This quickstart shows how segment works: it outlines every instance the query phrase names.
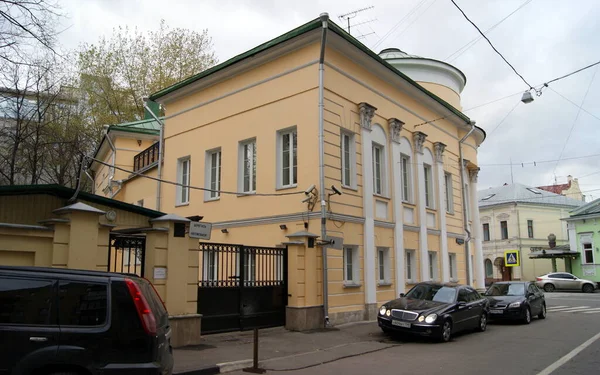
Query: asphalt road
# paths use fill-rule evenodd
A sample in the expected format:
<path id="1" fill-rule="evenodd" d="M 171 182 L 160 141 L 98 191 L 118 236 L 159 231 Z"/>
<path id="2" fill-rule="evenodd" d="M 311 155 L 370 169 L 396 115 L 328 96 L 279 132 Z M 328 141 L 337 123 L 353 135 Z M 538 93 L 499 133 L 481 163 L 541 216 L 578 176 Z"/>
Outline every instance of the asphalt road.
<path id="1" fill-rule="evenodd" d="M 371 374 L 421 374 L 434 375 L 438 374 L 535 375 L 543 375 L 600 374 L 600 293 L 589 294 L 575 293 L 546 293 L 548 316 L 545 320 L 534 319 L 530 325 L 500 323 L 489 325 L 485 333 L 469 333 L 456 336 L 452 342 L 444 344 L 420 339 L 394 340 L 381 334 L 381 340 L 394 342 L 401 345 L 384 350 L 368 354 L 356 356 L 301 370 L 269 373 L 301 375 L 306 374 L 358 375 Z"/>

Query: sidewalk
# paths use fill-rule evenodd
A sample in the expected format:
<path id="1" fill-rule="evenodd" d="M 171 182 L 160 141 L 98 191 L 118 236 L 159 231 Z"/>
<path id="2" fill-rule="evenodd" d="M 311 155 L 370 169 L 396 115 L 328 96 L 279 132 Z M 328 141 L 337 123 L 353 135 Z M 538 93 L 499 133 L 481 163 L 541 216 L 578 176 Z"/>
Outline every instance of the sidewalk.
<path id="1" fill-rule="evenodd" d="M 261 367 L 271 370 L 280 370 L 306 368 L 345 357 L 358 355 L 389 348 L 399 344 L 388 339 L 380 330 L 375 322 L 360 322 L 338 326 L 333 328 L 307 332 L 293 332 L 287 331 L 282 327 L 259 330 L 259 359 Z M 253 331 L 238 332 L 203 336 L 201 345 L 174 350 L 175 364 L 174 373 L 192 375 L 213 374 L 233 371 L 251 366 L 253 350 Z"/>

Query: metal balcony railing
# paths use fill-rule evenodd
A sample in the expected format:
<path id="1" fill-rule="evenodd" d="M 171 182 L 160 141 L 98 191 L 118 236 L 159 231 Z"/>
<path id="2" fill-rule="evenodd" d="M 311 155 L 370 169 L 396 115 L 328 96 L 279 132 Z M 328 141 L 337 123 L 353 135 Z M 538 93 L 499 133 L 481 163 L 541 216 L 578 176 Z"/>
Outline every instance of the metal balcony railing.
<path id="1" fill-rule="evenodd" d="M 158 161 L 159 155 L 159 142 L 157 142 L 152 145 L 135 156 L 134 157 L 134 171 L 138 171 Z"/>

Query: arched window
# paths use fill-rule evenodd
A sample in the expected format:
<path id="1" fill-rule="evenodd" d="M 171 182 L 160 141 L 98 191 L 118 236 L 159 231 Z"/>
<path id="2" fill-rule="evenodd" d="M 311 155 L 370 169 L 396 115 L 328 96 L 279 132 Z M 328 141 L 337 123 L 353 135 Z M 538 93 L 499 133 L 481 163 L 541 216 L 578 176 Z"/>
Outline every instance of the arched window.
<path id="1" fill-rule="evenodd" d="M 486 259 L 484 263 L 485 265 L 485 273 L 487 278 L 492 278 L 493 276 L 493 265 L 491 260 L 487 259 Z"/>

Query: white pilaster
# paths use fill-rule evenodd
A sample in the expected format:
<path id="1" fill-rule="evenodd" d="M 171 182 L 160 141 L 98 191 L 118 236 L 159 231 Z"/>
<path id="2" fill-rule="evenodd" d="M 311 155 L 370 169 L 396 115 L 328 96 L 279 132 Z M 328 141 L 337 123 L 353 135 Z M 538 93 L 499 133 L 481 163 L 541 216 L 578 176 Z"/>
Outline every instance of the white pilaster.
<path id="1" fill-rule="evenodd" d="M 450 282 L 449 258 L 446 219 L 445 194 L 445 176 L 443 164 L 443 155 L 446 145 L 440 142 L 436 142 L 434 145 L 434 154 L 438 185 L 438 195 L 439 209 L 438 211 L 440 231 L 440 241 L 442 273 L 442 282 Z"/>
<path id="2" fill-rule="evenodd" d="M 394 232 L 394 249 L 396 285 L 396 296 L 405 291 L 406 280 L 405 279 L 405 257 L 403 233 L 403 213 L 402 194 L 401 165 L 400 132 L 404 123 L 397 119 L 392 118 L 388 121 L 391 136 L 392 146 L 393 197 L 394 221 L 395 221 Z"/>
<path id="3" fill-rule="evenodd" d="M 425 180 L 423 162 L 423 149 L 425 140 L 427 136 L 425 133 L 419 132 L 415 132 L 413 135 L 414 146 L 415 150 L 415 167 L 417 171 L 417 193 L 416 195 L 418 199 L 419 223 L 420 227 L 419 236 L 420 266 L 421 264 L 420 277 L 420 281 L 425 281 L 430 280 L 427 233 L 426 199 L 425 196 Z"/>
<path id="4" fill-rule="evenodd" d="M 470 180 L 470 206 L 472 222 L 472 233 L 474 245 L 474 254 L 475 264 L 473 268 L 473 272 L 476 285 L 475 284 L 476 289 L 485 289 L 485 280 L 484 261 L 482 241 L 482 228 L 479 215 L 477 191 L 477 181 L 479 169 L 480 168 L 469 170 Z"/>
<path id="5" fill-rule="evenodd" d="M 466 199 L 468 202 L 463 202 L 463 204 L 467 203 L 468 207 L 463 207 L 463 210 L 467 210 L 467 220 L 466 227 L 468 227 L 470 233 L 472 238 L 474 235 L 473 230 L 473 226 L 468 223 L 473 219 L 472 210 L 472 204 L 470 195 L 472 190 L 469 181 L 469 175 L 467 167 L 470 161 L 463 159 L 463 170 L 464 182 L 466 186 L 462 186 L 461 189 L 467 189 Z M 472 239 L 471 240 L 466 243 L 467 251 L 467 258 L 465 261 L 466 266 L 468 267 L 469 273 L 469 277 L 466 284 L 473 286 L 474 282 L 474 273 L 473 264 L 471 260 L 471 256 L 474 252 L 474 240 Z"/>
<path id="6" fill-rule="evenodd" d="M 375 113 L 376 108 L 366 103 L 359 103 L 359 109 L 361 128 L 362 162 L 363 180 L 363 210 L 365 218 L 364 229 L 364 272 L 365 294 L 366 304 L 376 304 L 377 300 L 376 293 L 375 253 L 374 215 L 373 198 L 374 189 L 373 182 L 371 121 Z"/>

